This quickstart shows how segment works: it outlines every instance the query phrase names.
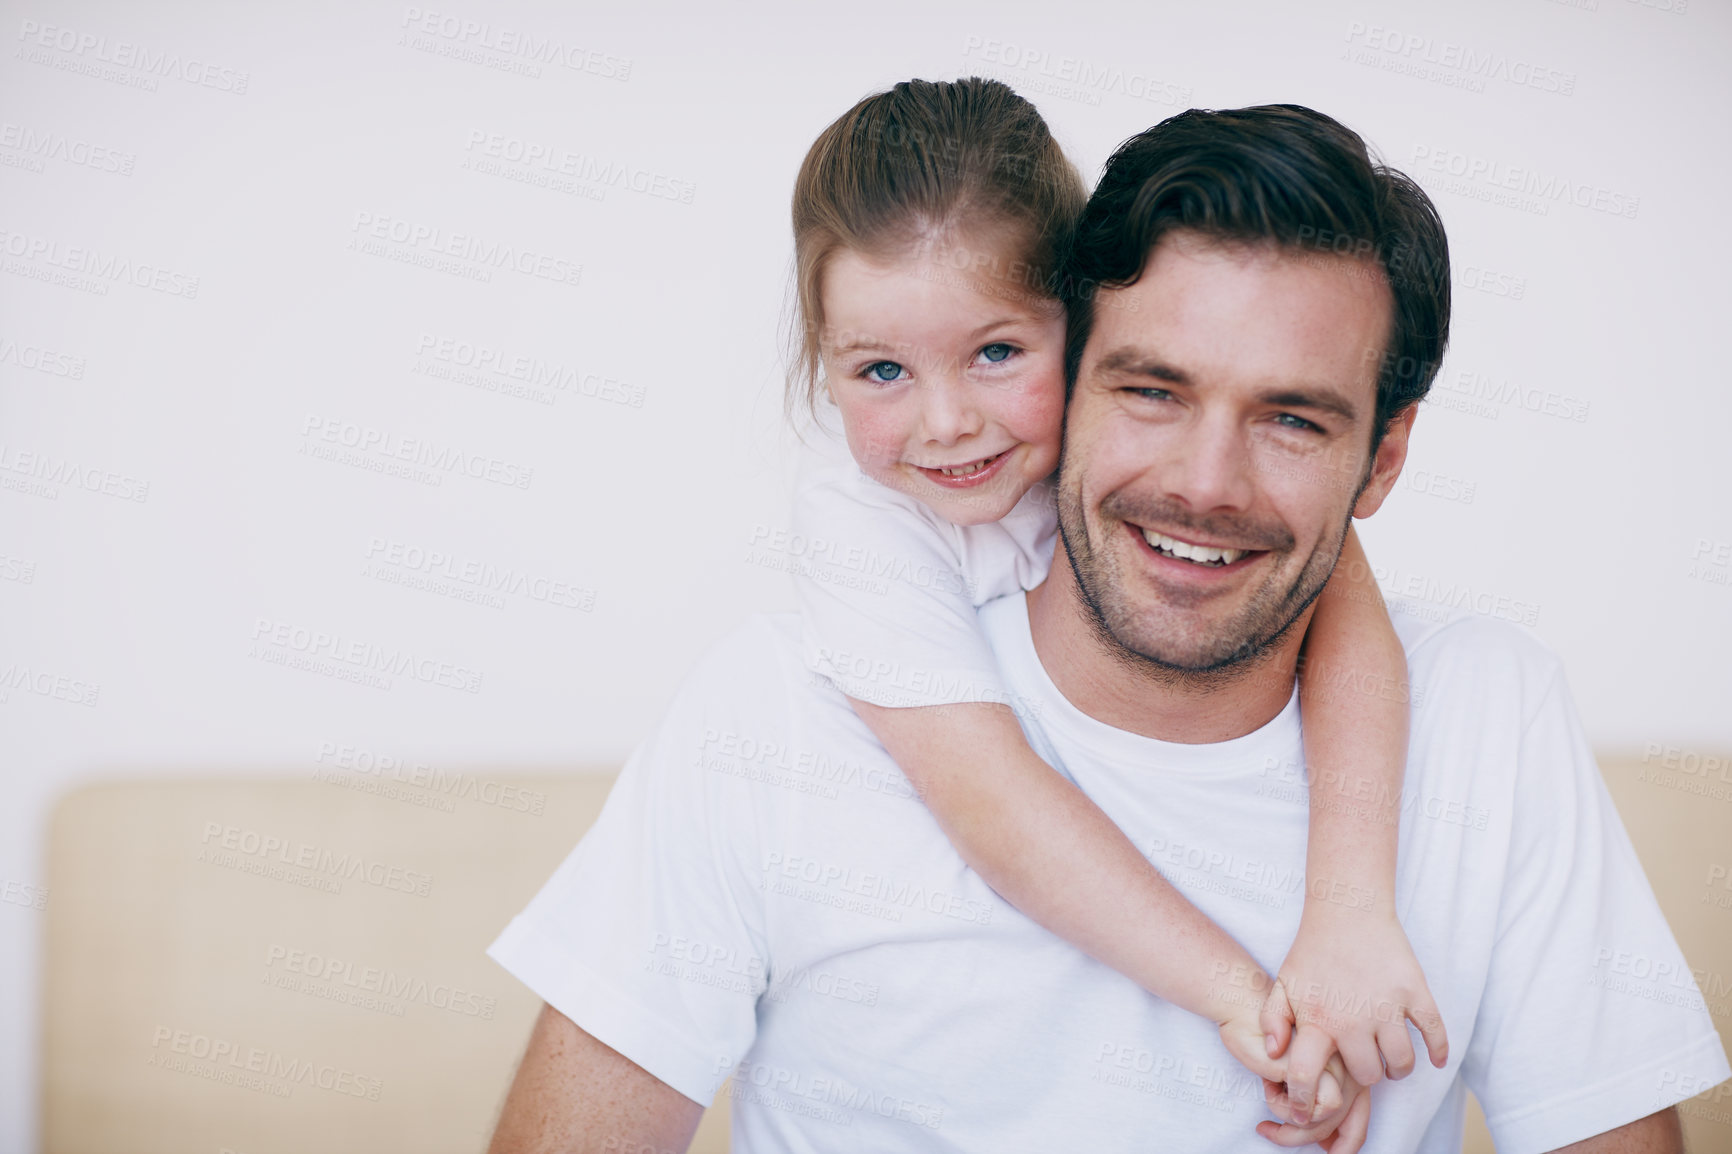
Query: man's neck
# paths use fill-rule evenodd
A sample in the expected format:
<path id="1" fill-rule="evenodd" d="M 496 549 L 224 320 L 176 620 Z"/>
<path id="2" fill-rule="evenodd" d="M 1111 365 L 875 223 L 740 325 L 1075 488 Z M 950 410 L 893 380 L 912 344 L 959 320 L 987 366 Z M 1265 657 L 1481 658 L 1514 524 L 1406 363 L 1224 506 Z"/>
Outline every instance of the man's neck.
<path id="1" fill-rule="evenodd" d="M 1080 711 L 1112 727 L 1169 742 L 1195 744 L 1221 742 L 1249 734 L 1275 718 L 1290 700 L 1296 676 L 1298 653 L 1310 615 L 1309 608 L 1263 657 L 1231 672 L 1190 675 L 1141 664 L 1141 659 L 1115 651 L 1097 632 L 1061 541 L 1046 581 L 1026 595 L 1031 634 L 1037 656 L 1057 689 Z"/>

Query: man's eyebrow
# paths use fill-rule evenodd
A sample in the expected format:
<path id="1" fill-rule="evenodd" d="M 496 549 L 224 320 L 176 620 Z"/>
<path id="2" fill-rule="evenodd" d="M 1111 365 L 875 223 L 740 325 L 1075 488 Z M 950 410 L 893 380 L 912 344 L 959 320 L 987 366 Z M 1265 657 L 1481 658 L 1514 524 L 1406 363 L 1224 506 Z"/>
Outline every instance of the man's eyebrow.
<path id="1" fill-rule="evenodd" d="M 1258 399 L 1265 404 L 1289 408 L 1304 408 L 1332 414 L 1349 423 L 1355 422 L 1358 417 L 1358 408 L 1351 400 L 1336 390 L 1327 386 L 1307 386 L 1285 388 L 1259 395 Z"/>
<path id="2" fill-rule="evenodd" d="M 1301 384 L 1276 388 L 1258 395 L 1257 400 L 1267 405 L 1304 409 L 1331 414 L 1349 423 L 1357 421 L 1360 409 L 1346 396 L 1328 385 Z M 1192 380 L 1184 370 L 1171 365 L 1149 352 L 1130 348 L 1120 348 L 1104 354 L 1096 364 L 1096 372 L 1149 377 L 1169 383 L 1190 384 Z"/>
<path id="3" fill-rule="evenodd" d="M 1103 355 L 1095 366 L 1097 372 L 1152 377 L 1166 382 L 1182 384 L 1189 383 L 1189 377 L 1180 369 L 1165 363 L 1153 355 L 1133 349 L 1121 348 Z"/>

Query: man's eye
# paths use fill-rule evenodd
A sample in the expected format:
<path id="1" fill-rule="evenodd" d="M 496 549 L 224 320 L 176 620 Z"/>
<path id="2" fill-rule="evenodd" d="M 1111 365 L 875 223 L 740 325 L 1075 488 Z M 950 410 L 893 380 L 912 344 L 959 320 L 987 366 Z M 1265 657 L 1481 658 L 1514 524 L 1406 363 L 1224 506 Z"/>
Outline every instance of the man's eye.
<path id="1" fill-rule="evenodd" d="M 1166 400 L 1171 399 L 1172 395 L 1169 390 L 1153 387 L 1137 387 L 1127 390 L 1135 395 L 1144 399 L 1153 400 Z"/>
<path id="2" fill-rule="evenodd" d="M 986 346 L 981 350 L 979 355 L 990 363 L 999 363 L 1009 358 L 1016 351 L 1013 345 L 1002 342 L 997 342 Z"/>
<path id="3" fill-rule="evenodd" d="M 1276 421 L 1286 427 L 1302 430 L 1320 431 L 1319 427 L 1312 422 L 1288 413 L 1283 413 L 1276 416 Z"/>
<path id="4" fill-rule="evenodd" d="M 887 361 L 879 361 L 871 364 L 866 367 L 863 374 L 868 380 L 880 383 L 888 383 L 900 379 L 904 373 L 903 366 L 895 362 Z"/>

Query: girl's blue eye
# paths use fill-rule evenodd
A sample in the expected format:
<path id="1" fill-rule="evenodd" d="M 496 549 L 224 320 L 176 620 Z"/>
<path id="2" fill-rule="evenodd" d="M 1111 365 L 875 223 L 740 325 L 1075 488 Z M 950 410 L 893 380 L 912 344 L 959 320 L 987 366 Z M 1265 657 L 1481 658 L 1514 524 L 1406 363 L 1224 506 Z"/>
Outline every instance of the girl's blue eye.
<path id="1" fill-rule="evenodd" d="M 1006 360 L 1014 351 L 1013 347 L 1007 343 L 999 342 L 987 345 L 981 350 L 981 354 L 988 362 L 997 363 Z"/>
<path id="2" fill-rule="evenodd" d="M 866 367 L 865 374 L 868 379 L 882 383 L 890 383 L 900 378 L 904 370 L 902 366 L 895 362 L 887 361 L 878 361 Z"/>

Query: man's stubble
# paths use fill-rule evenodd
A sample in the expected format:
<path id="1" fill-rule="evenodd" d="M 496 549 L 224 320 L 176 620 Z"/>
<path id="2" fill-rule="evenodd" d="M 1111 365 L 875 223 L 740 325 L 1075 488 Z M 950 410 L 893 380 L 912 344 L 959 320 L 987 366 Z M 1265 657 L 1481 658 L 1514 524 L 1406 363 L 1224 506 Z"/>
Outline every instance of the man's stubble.
<path id="1" fill-rule="evenodd" d="M 1368 467 L 1332 540 L 1321 541 L 1287 586 L 1267 584 L 1253 591 L 1248 601 L 1208 636 L 1161 637 L 1158 618 L 1170 614 L 1167 604 L 1132 604 L 1109 553 L 1097 553 L 1090 538 L 1080 484 L 1068 450 L 1061 456 L 1057 495 L 1059 533 L 1093 634 L 1109 655 L 1132 670 L 1163 682 L 1203 689 L 1248 676 L 1265 664 L 1287 633 L 1325 587 L 1344 546 L 1353 507 L 1371 476 Z M 1296 540 L 1283 523 L 1231 517 L 1196 517 L 1173 500 L 1141 498 L 1115 491 L 1101 502 L 1101 513 L 1118 520 L 1157 525 L 1247 547 L 1267 549 L 1273 561 L 1293 551 Z"/>

